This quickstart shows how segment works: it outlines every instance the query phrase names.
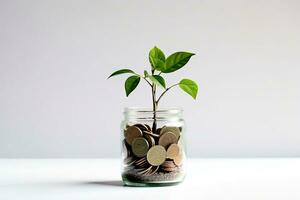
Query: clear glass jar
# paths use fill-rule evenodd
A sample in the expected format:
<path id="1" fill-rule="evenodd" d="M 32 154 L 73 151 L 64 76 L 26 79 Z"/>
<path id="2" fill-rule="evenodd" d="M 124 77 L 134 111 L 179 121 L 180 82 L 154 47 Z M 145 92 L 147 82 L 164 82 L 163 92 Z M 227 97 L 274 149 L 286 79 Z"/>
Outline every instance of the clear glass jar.
<path id="1" fill-rule="evenodd" d="M 151 186 L 172 185 L 183 181 L 185 174 L 185 162 L 186 158 L 185 143 L 185 123 L 182 117 L 182 109 L 177 109 L 159 110 L 154 113 L 151 109 L 126 108 L 124 112 L 125 118 L 121 125 L 122 157 L 122 178 L 125 185 L 138 186 Z"/>

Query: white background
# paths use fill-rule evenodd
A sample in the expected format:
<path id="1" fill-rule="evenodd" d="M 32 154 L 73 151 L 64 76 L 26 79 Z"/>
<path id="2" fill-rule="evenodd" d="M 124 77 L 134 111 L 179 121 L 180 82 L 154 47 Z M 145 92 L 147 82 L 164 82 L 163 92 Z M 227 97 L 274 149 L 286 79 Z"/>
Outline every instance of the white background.
<path id="1" fill-rule="evenodd" d="M 199 95 L 196 101 L 177 89 L 172 90 L 162 102 L 163 107 L 182 107 L 188 127 L 188 154 L 193 157 L 235 157 L 300 156 L 300 82 L 299 78 L 300 72 L 300 4 L 298 0 L 274 1 L 248 1 L 244 0 L 210 1 L 116 1 L 26 0 L 0 0 L 0 157 L 14 158 L 19 157 L 119 157 L 119 129 L 123 108 L 127 106 L 151 106 L 150 91 L 146 91 L 146 84 L 142 84 L 126 99 L 123 84 L 125 77 L 117 77 L 113 80 L 105 80 L 112 71 L 125 67 L 129 67 L 139 72 L 143 71 L 145 66 L 149 67 L 147 55 L 150 48 L 156 45 L 169 54 L 180 49 L 197 53 L 186 67 L 167 77 L 167 83 L 172 84 L 184 76 L 196 80 L 199 84 Z"/>
<path id="2" fill-rule="evenodd" d="M 178 200 L 187 199 L 224 200 L 280 200 L 284 199 L 293 200 L 300 200 L 300 194 L 299 190 L 300 180 L 300 158 L 262 158 L 230 159 L 231 158 L 201 159 L 196 159 L 189 159 L 187 165 L 187 175 L 183 183 L 170 187 L 124 187 L 120 178 L 119 167 L 120 159 L 0 159 L 0 198 L 6 200 L 14 200 L 18 199 L 27 200 L 63 200 L 70 199 L 74 200 L 99 199 L 119 200 L 121 195 L 123 200 L 141 200 L 153 200 L 154 195 L 156 200 Z"/>

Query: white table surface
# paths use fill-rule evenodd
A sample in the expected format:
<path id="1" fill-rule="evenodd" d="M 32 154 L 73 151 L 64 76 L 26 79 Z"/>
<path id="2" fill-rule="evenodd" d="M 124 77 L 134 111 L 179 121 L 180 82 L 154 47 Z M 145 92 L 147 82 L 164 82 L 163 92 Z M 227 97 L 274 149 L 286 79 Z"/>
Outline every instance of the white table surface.
<path id="1" fill-rule="evenodd" d="M 25 200 L 30 199 L 45 200 L 54 199 L 75 200 L 79 199 L 92 200 L 129 199 L 133 200 L 162 199 L 166 200 L 170 199 L 174 200 L 178 199 L 217 200 L 268 200 L 300 200 L 300 158 L 283 158 L 281 159 L 190 159 L 188 165 L 188 175 L 183 183 L 175 186 L 150 188 L 146 187 L 139 188 L 135 187 L 124 187 L 121 181 L 119 159 L 0 159 L 0 200 Z"/>

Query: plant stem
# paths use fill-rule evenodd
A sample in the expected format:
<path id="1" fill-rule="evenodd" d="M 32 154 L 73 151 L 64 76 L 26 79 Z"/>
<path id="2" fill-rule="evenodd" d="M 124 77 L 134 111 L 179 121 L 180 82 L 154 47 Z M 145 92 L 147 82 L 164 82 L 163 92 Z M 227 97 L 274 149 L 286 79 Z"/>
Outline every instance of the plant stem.
<path id="1" fill-rule="evenodd" d="M 166 92 L 172 88 L 180 84 L 178 83 L 176 84 L 175 84 L 167 88 L 166 89 L 159 97 L 157 101 L 156 102 L 156 106 L 157 106 L 159 102 Z"/>
<path id="2" fill-rule="evenodd" d="M 161 94 L 157 100 L 156 99 L 156 86 L 153 82 L 152 85 L 146 78 L 145 76 L 144 78 L 151 87 L 152 91 L 151 89 L 152 94 L 153 114 L 153 119 L 152 132 L 154 132 L 155 134 L 157 127 L 157 118 L 156 114 L 159 102 L 163 96 L 164 96 L 167 91 L 176 86 L 180 84 L 178 83 L 173 85 L 165 89 L 165 91 L 161 93 Z M 151 72 L 152 75 L 154 75 L 154 71 L 156 70 L 152 69 Z"/>
<path id="3" fill-rule="evenodd" d="M 156 98 L 156 86 L 153 82 L 152 87 L 152 95 L 153 111 L 153 120 L 152 131 L 155 132 L 156 132 L 157 125 L 156 120 L 157 103 Z M 152 76 L 154 73 L 154 69 L 151 70 Z"/>
<path id="4" fill-rule="evenodd" d="M 147 77 L 143 77 L 143 78 L 150 86 L 151 88 L 152 86 L 152 84 L 145 78 Z"/>

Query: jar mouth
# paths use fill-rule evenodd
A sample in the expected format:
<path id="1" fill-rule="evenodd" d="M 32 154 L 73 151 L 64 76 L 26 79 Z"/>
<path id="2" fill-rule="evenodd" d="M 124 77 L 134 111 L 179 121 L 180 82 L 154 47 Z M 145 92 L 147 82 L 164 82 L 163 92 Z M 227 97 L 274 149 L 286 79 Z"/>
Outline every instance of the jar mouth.
<path id="1" fill-rule="evenodd" d="M 152 108 L 142 107 L 127 107 L 124 109 L 124 113 L 128 113 L 132 112 L 139 113 L 152 113 L 154 112 Z M 179 114 L 183 112 L 183 109 L 181 108 L 164 108 L 156 110 L 156 113 L 167 114 Z"/>
<path id="2" fill-rule="evenodd" d="M 130 107 L 128 107 L 124 109 L 124 114 L 127 119 L 136 120 L 153 120 L 155 115 L 155 119 L 158 120 L 176 120 L 181 119 L 182 114 L 183 110 L 179 108 L 170 108 L 160 109 L 155 112 L 150 108 Z"/>

